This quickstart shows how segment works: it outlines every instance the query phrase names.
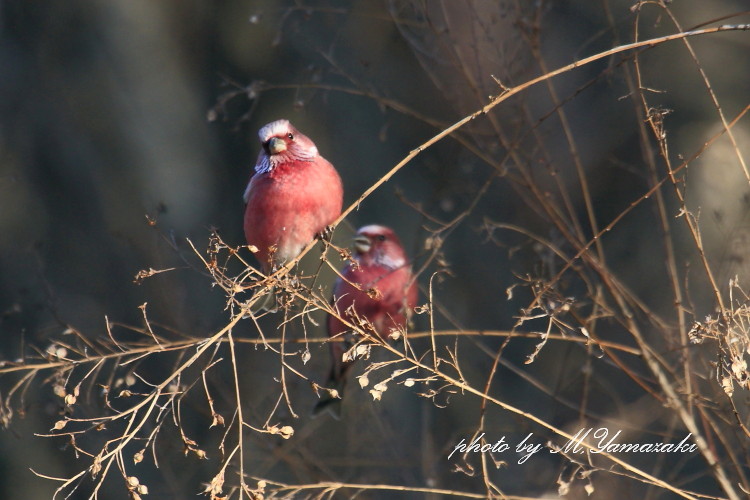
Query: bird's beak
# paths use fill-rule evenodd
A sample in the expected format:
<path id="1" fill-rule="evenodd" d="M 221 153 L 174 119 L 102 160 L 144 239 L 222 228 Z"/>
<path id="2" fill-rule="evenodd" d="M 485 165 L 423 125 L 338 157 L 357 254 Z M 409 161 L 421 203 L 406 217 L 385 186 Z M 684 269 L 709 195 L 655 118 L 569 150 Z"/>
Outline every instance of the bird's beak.
<path id="1" fill-rule="evenodd" d="M 363 235 L 359 235 L 354 238 L 354 247 L 358 254 L 366 254 L 370 250 L 371 244 L 370 239 Z"/>
<path id="2" fill-rule="evenodd" d="M 272 137 L 268 142 L 268 151 L 272 154 L 277 154 L 286 151 L 287 146 L 284 140 L 280 138 L 276 137 Z"/>

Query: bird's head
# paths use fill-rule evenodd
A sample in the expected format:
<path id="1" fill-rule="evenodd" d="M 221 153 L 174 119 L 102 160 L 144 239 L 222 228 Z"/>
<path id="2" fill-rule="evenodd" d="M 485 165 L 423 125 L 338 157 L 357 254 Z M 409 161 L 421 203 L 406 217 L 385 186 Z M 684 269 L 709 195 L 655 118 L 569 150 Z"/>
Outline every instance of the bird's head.
<path id="1" fill-rule="evenodd" d="M 392 269 L 396 269 L 404 266 L 408 262 L 400 241 L 392 229 L 384 226 L 376 225 L 368 225 L 359 229 L 354 239 L 354 246 L 359 262 L 366 265 L 371 264 L 380 265 Z"/>
<path id="2" fill-rule="evenodd" d="M 264 173 L 272 170 L 281 163 L 293 161 L 313 161 L 318 155 L 318 151 L 314 143 L 308 137 L 301 133 L 287 120 L 282 119 L 270 123 L 262 127 L 258 133 L 262 148 L 255 169 L 257 173 Z"/>

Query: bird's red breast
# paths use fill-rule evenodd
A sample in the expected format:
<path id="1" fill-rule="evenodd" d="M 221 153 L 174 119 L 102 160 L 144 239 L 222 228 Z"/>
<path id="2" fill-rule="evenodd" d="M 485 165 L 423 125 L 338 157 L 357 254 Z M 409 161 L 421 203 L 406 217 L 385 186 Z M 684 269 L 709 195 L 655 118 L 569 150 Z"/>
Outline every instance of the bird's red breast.
<path id="1" fill-rule="evenodd" d="M 380 337 L 386 340 L 392 331 L 406 328 L 409 312 L 417 305 L 418 295 L 417 285 L 413 278 L 410 265 L 398 238 L 392 230 L 383 226 L 364 226 L 358 231 L 355 243 L 357 264 L 348 264 L 342 272 L 343 279 L 337 281 L 333 296 L 334 306 L 338 311 L 340 316 L 346 317 L 352 309 L 358 317 L 367 319 Z M 332 342 L 331 347 L 333 359 L 332 379 L 340 379 L 349 365 L 341 360 L 347 346 L 341 342 Z M 332 315 L 328 319 L 328 336 L 335 337 L 350 329 L 338 318 Z"/>
<path id="2" fill-rule="evenodd" d="M 248 244 L 258 248 L 256 255 L 264 270 L 269 271 L 273 264 L 282 264 L 296 257 L 301 250 L 340 215 L 343 204 L 343 188 L 341 179 L 332 164 L 319 155 L 313 142 L 298 131 L 287 120 L 279 120 L 262 127 L 259 133 L 262 147 L 253 175 L 245 192 L 246 206 L 244 220 L 244 231 Z"/>

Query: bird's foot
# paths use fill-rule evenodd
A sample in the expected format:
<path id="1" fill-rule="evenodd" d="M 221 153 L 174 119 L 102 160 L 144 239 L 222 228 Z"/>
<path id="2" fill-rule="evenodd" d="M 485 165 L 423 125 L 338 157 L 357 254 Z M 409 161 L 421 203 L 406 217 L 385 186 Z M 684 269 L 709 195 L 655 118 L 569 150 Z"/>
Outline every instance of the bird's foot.
<path id="1" fill-rule="evenodd" d="M 327 225 L 323 230 L 316 234 L 316 238 L 320 240 L 325 242 L 330 243 L 332 235 L 334 230 L 334 226 L 332 225 Z"/>

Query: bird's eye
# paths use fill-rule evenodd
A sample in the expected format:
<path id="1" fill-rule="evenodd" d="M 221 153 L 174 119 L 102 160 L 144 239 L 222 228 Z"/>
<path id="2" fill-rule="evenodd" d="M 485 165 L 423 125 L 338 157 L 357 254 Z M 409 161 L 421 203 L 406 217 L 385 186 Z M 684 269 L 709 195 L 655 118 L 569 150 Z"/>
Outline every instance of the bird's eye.
<path id="1" fill-rule="evenodd" d="M 386 239 L 385 235 L 378 235 L 377 239 L 382 242 L 383 241 L 387 240 Z"/>
<path id="2" fill-rule="evenodd" d="M 288 133 L 287 136 L 289 140 L 294 140 L 294 135 L 292 133 Z"/>

